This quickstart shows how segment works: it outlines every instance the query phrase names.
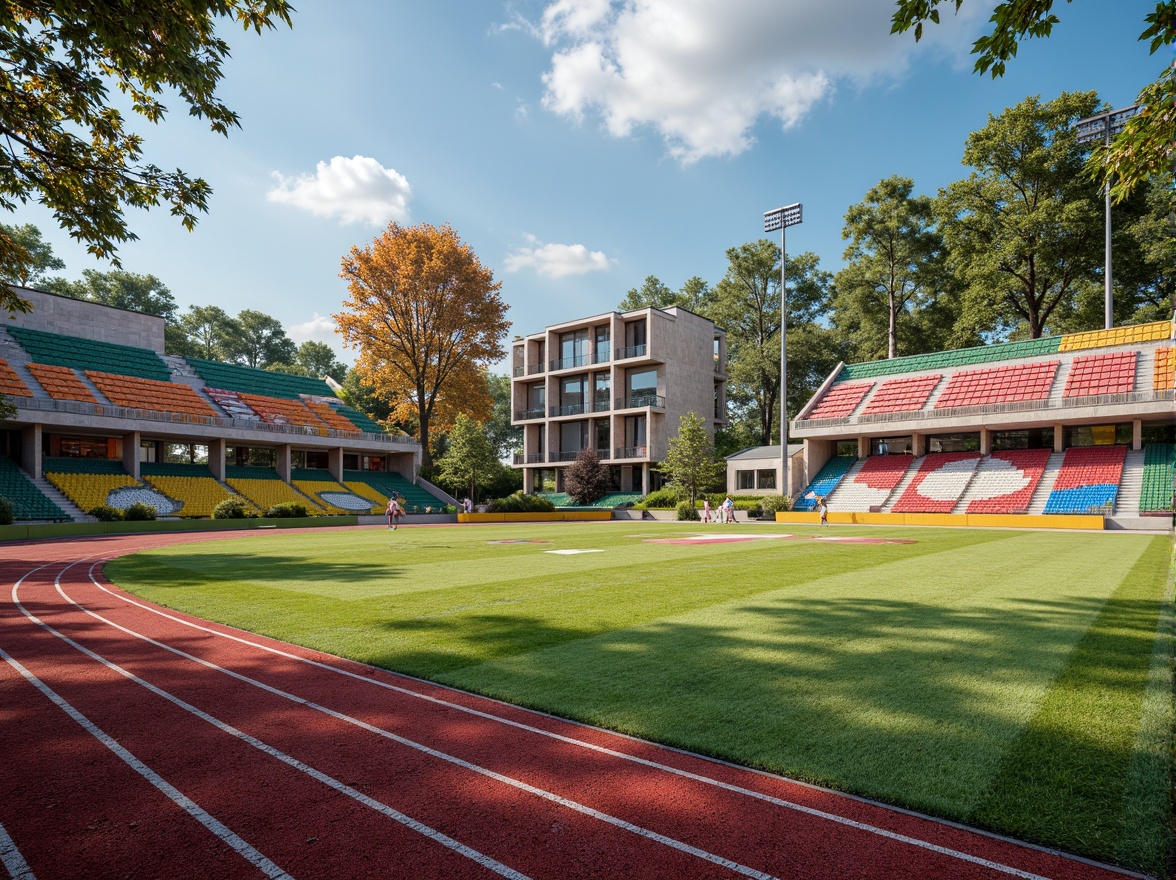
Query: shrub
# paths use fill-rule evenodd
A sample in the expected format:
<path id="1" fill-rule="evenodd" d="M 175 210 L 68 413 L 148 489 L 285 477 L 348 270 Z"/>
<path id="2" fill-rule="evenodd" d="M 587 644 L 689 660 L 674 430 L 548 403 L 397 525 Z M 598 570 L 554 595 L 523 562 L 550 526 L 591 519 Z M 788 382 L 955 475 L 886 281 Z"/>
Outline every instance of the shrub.
<path id="1" fill-rule="evenodd" d="M 8 498 L 0 497 L 0 525 L 11 525 L 14 520 L 14 508 L 12 503 Z"/>
<path id="2" fill-rule="evenodd" d="M 235 519 L 246 518 L 247 514 L 247 509 L 246 504 L 241 498 L 228 498 L 218 503 L 213 510 L 212 515 L 212 519 Z"/>
<path id="3" fill-rule="evenodd" d="M 680 497 L 676 490 L 670 487 L 664 487 L 645 496 L 640 503 L 640 506 L 647 509 L 673 509 L 678 504 Z"/>
<path id="4" fill-rule="evenodd" d="M 497 513 L 542 512 L 555 511 L 555 505 L 547 498 L 535 495 L 527 495 L 520 490 L 509 496 L 491 501 L 489 505 L 489 511 Z"/>
<path id="5" fill-rule="evenodd" d="M 765 515 L 772 515 L 779 511 L 788 511 L 792 509 L 792 499 L 787 496 L 781 495 L 768 495 L 763 498 L 762 504 L 763 510 Z"/>
<path id="6" fill-rule="evenodd" d="M 272 506 L 266 511 L 265 516 L 272 518 L 299 518 L 308 516 L 308 512 L 306 506 L 297 502 L 284 502 Z"/>
<path id="7" fill-rule="evenodd" d="M 103 522 L 117 522 L 124 520 L 124 515 L 122 510 L 105 505 L 100 505 L 91 509 L 88 514 Z"/>
<path id="8" fill-rule="evenodd" d="M 609 491 L 611 484 L 609 468 L 601 462 L 596 450 L 591 447 L 580 448 L 575 461 L 565 471 L 564 478 L 566 490 L 576 505 L 588 506 L 604 497 Z"/>
<path id="9" fill-rule="evenodd" d="M 157 509 L 143 502 L 135 502 L 127 507 L 123 512 L 123 519 L 130 521 L 152 521 L 156 519 L 158 514 Z"/>
<path id="10" fill-rule="evenodd" d="M 682 521 L 699 521 L 700 517 L 697 508 L 688 501 L 683 501 L 677 504 L 677 520 Z"/>

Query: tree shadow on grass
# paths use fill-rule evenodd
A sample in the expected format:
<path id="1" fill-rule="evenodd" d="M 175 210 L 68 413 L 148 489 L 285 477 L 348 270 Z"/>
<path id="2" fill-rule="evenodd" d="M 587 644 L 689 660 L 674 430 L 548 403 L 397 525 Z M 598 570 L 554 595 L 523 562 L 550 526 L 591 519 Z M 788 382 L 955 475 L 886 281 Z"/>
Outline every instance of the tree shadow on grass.
<path id="1" fill-rule="evenodd" d="M 165 556 L 136 555 L 118 559 L 108 564 L 108 569 L 131 580 L 136 588 L 167 590 L 198 588 L 213 583 L 240 583 L 240 578 L 258 577 L 263 580 L 294 584 L 302 582 L 313 584 L 332 581 L 361 582 L 398 577 L 404 574 L 402 569 L 390 565 L 366 561 L 308 560 L 304 556 L 250 553 L 246 555 L 218 552 L 182 553 L 173 550 Z"/>

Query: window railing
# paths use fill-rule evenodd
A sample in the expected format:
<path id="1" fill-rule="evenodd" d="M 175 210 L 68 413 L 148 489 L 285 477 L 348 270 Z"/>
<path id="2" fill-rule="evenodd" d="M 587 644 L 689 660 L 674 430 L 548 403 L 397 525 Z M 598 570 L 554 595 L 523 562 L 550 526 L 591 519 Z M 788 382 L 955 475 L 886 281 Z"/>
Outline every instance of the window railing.
<path id="1" fill-rule="evenodd" d="M 617 361 L 619 360 L 636 357 L 645 356 L 647 347 L 645 343 L 638 345 L 621 348 L 617 348 L 615 353 Z"/>
<path id="2" fill-rule="evenodd" d="M 591 356 L 586 354 L 550 361 L 549 367 L 552 371 L 588 365 L 591 361 Z"/>
<path id="3" fill-rule="evenodd" d="M 641 446 L 634 446 L 615 449 L 615 457 L 618 459 L 627 459 L 646 458 L 648 455 L 648 447 L 643 445 Z"/>
<path id="4" fill-rule="evenodd" d="M 579 449 L 572 451 L 563 451 L 552 454 L 552 461 L 557 462 L 564 462 L 575 461 L 579 453 Z"/>
<path id="5" fill-rule="evenodd" d="M 550 417 L 556 417 L 583 414 L 586 410 L 585 404 L 571 404 L 573 405 L 555 406 L 550 407 Z"/>
<path id="6" fill-rule="evenodd" d="M 519 377 L 524 375 L 524 369 L 523 365 L 515 365 L 513 368 L 513 377 Z"/>
<path id="7" fill-rule="evenodd" d="M 637 394 L 630 397 L 628 404 L 628 408 L 636 408 L 651 407 L 665 409 L 665 397 L 657 394 Z"/>
<path id="8" fill-rule="evenodd" d="M 598 400 L 593 402 L 592 407 L 592 412 L 596 413 L 603 412 L 608 412 L 611 408 L 611 400 Z"/>
<path id="9" fill-rule="evenodd" d="M 526 455 L 526 464 L 541 463 L 546 463 L 546 453 L 531 453 Z"/>
<path id="10" fill-rule="evenodd" d="M 544 366 L 542 362 L 537 364 L 530 364 L 527 368 L 527 373 L 530 375 L 541 373 L 544 371 Z"/>
<path id="11" fill-rule="evenodd" d="M 513 452 L 513 464 L 518 465 L 525 463 L 525 458 L 524 453 L 520 452 Z"/>
<path id="12" fill-rule="evenodd" d="M 544 417 L 545 411 L 543 407 L 539 407 L 515 412 L 515 420 L 519 421 L 536 419 L 540 419 Z"/>

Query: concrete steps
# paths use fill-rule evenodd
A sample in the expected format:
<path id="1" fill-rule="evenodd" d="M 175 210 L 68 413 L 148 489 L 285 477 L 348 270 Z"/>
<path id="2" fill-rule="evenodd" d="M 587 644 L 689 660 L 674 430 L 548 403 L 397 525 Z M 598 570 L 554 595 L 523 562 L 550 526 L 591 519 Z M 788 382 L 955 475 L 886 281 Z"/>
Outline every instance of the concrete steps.
<path id="1" fill-rule="evenodd" d="M 1029 505 L 1028 513 L 1035 515 L 1043 514 L 1046 504 L 1056 482 L 1065 454 L 1056 452 L 1051 454 L 1045 470 Z"/>
<path id="2" fill-rule="evenodd" d="M 1127 517 L 1137 517 L 1139 513 L 1143 476 L 1144 452 L 1142 449 L 1137 451 L 1129 450 L 1126 454 L 1123 470 L 1117 495 L 1114 510 L 1115 515 Z"/>
<path id="3" fill-rule="evenodd" d="M 892 507 L 902 496 L 911 483 L 921 467 L 925 457 L 913 458 L 910 463 L 897 486 L 891 492 L 882 504 L 882 512 L 890 512 Z"/>
<path id="4" fill-rule="evenodd" d="M 29 476 L 30 481 L 47 497 L 76 522 L 97 522 L 97 519 L 84 512 L 53 484 L 42 476 L 35 478 Z"/>

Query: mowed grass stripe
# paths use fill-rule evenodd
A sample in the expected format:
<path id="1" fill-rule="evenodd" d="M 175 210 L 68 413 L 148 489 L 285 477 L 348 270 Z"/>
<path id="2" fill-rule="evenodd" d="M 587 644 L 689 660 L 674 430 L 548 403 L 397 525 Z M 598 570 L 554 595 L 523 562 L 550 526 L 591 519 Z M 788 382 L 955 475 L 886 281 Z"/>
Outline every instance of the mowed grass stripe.
<path id="1" fill-rule="evenodd" d="M 1007 752 L 1000 769 L 973 820 L 1029 840 L 1042 841 L 1155 872 L 1163 866 L 1154 862 L 1155 844 L 1138 841 L 1125 850 L 1126 817 L 1155 812 L 1156 787 L 1138 778 L 1131 787 L 1145 696 L 1160 619 L 1168 562 L 1167 549 L 1157 542 L 1145 553 L 1118 586 L 1084 636 L 1022 736 Z M 1152 718 L 1150 722 L 1171 725 L 1170 712 L 1167 719 Z M 1139 829 L 1132 825 L 1130 837 L 1137 838 Z"/>
<path id="2" fill-rule="evenodd" d="M 169 548 L 119 560 L 107 569 L 113 580 L 154 601 L 279 638 L 646 737 L 958 820 L 971 821 L 997 783 L 1009 752 L 1019 746 L 1114 593 L 1135 577 L 1163 586 L 1155 567 L 1142 562 L 1168 543 L 1159 537 L 949 529 L 827 529 L 774 526 L 709 527 L 636 523 L 349 531 L 256 537 Z M 879 535 L 914 539 L 915 544 L 855 545 L 794 539 L 701 546 L 647 544 L 642 537 L 762 531 L 773 533 Z M 1167 762 L 1137 758 L 1127 771 L 1133 790 L 1164 788 Z M 1118 850 L 1156 852 L 1166 832 L 1152 810 L 1142 818 L 1152 825 Z M 1082 854 L 1115 859 L 1088 842 L 1099 838 L 1077 816 L 1073 828 Z M 1126 643 L 1146 672 L 1155 639 Z M 546 556 L 542 550 L 576 547 L 605 551 L 578 556 Z M 490 545 L 489 540 L 548 539 L 552 544 Z M 1138 712 L 1133 737 L 1147 741 Z M 988 825 L 1015 834 L 997 815 Z"/>

